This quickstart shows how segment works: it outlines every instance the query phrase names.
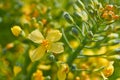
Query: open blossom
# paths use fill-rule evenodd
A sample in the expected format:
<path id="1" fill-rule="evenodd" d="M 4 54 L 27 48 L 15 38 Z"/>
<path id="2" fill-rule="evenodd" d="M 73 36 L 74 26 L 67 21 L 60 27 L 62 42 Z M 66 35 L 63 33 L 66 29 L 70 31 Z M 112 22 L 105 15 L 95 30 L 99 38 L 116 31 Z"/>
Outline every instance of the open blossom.
<path id="1" fill-rule="evenodd" d="M 36 43 L 40 44 L 40 46 L 31 52 L 29 56 L 30 56 L 30 57 L 33 62 L 38 60 L 42 58 L 45 54 L 46 51 L 52 52 L 58 54 L 58 53 L 62 53 L 64 51 L 63 44 L 60 42 L 56 42 L 59 40 L 61 40 L 59 39 L 63 36 L 62 35 L 59 31 L 60 30 L 50 30 L 47 35 L 46 38 L 44 38 L 41 32 L 37 29 L 33 31 L 28 35 L 28 37 L 29 39 Z"/>
<path id="2" fill-rule="evenodd" d="M 67 64 L 60 64 L 60 66 L 59 66 L 57 74 L 58 80 L 65 80 L 67 76 L 68 71 L 69 73 L 69 68 Z"/>
<path id="3" fill-rule="evenodd" d="M 33 75 L 34 80 L 44 80 L 44 78 L 43 74 L 41 70 L 37 70 Z"/>
<path id="4" fill-rule="evenodd" d="M 113 65 L 114 61 L 110 62 L 110 63 L 103 71 L 103 75 L 104 73 L 105 77 L 108 77 L 112 75 L 114 71 L 114 66 Z"/>

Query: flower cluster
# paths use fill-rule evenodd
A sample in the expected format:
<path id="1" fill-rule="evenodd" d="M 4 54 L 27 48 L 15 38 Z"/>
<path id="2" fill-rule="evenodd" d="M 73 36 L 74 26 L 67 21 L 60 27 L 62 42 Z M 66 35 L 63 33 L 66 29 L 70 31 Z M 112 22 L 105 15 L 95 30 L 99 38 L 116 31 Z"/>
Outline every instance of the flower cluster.
<path id="1" fill-rule="evenodd" d="M 120 18 L 120 16 L 116 14 L 115 13 L 115 6 L 111 5 L 106 5 L 103 12 L 102 17 L 103 18 L 107 20 L 116 20 Z"/>

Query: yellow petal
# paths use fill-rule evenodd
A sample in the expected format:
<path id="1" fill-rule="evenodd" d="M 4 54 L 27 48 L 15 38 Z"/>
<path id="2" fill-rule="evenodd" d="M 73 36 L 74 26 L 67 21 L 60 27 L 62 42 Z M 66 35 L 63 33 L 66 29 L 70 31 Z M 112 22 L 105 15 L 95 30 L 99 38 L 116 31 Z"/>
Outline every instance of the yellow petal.
<path id="1" fill-rule="evenodd" d="M 28 35 L 28 39 L 29 39 L 36 43 L 41 43 L 44 38 L 41 32 L 37 29 L 33 31 Z"/>
<path id="2" fill-rule="evenodd" d="M 58 70 L 57 74 L 58 80 L 65 80 L 66 78 L 66 72 L 65 74 L 62 70 Z"/>
<path id="3" fill-rule="evenodd" d="M 59 30 L 50 30 L 47 35 L 46 39 L 52 42 L 56 42 L 56 41 L 60 40 L 61 36 L 62 38 L 62 32 L 61 34 Z"/>
<path id="4" fill-rule="evenodd" d="M 46 49 L 45 47 L 41 45 L 41 46 L 29 53 L 30 58 L 32 62 L 36 61 L 40 59 L 44 56 Z"/>
<path id="5" fill-rule="evenodd" d="M 52 65 L 49 65 L 39 64 L 38 67 L 40 70 L 50 70 L 51 66 Z"/>
<path id="6" fill-rule="evenodd" d="M 67 73 L 69 72 L 69 68 L 67 64 L 61 64 L 59 67 L 57 74 L 58 80 L 65 80 L 66 78 Z"/>
<path id="7" fill-rule="evenodd" d="M 13 71 L 15 76 L 23 69 L 19 66 L 14 66 Z"/>
<path id="8" fill-rule="evenodd" d="M 43 74 L 41 70 L 37 70 L 34 74 L 33 72 L 33 80 L 44 80 L 44 78 Z"/>
<path id="9" fill-rule="evenodd" d="M 50 47 L 49 51 L 56 53 L 60 53 L 64 52 L 64 48 L 62 43 L 58 42 L 54 43 L 52 43 Z"/>

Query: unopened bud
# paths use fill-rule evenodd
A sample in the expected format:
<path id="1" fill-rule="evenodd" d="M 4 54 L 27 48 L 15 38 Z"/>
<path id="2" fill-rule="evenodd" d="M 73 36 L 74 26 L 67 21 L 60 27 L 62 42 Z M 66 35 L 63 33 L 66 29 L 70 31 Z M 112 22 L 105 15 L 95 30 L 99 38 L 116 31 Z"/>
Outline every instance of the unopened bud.
<path id="1" fill-rule="evenodd" d="M 48 57 L 51 61 L 55 61 L 55 57 L 52 53 L 51 55 L 48 56 L 50 57 Z"/>
<path id="2" fill-rule="evenodd" d="M 21 26 L 13 26 L 11 29 L 11 30 L 13 34 L 13 35 L 17 37 L 21 34 L 22 30 L 20 27 Z"/>
<path id="3" fill-rule="evenodd" d="M 107 36 L 110 38 L 118 38 L 119 36 L 120 35 L 116 33 L 112 33 Z"/>
<path id="4" fill-rule="evenodd" d="M 106 10 L 113 11 L 114 10 L 114 6 L 112 5 L 106 5 L 105 8 Z"/>
<path id="5" fill-rule="evenodd" d="M 69 72 L 69 68 L 67 64 L 61 64 L 59 67 L 57 74 L 58 80 L 65 80 L 68 72 Z"/>
<path id="6" fill-rule="evenodd" d="M 107 43 L 110 45 L 114 45 L 120 43 L 120 40 L 116 39 L 112 39 L 114 40 L 111 40 Z"/>
<path id="7" fill-rule="evenodd" d="M 75 12 L 74 15 L 83 21 L 87 21 L 88 20 L 88 16 L 86 12 L 84 11 L 80 11 L 82 12 Z"/>
<path id="8" fill-rule="evenodd" d="M 79 34 L 78 30 L 74 27 L 72 29 L 72 33 L 76 36 L 80 35 Z"/>
<path id="9" fill-rule="evenodd" d="M 81 9 L 85 9 L 85 6 L 81 0 L 77 0 L 76 3 Z"/>
<path id="10" fill-rule="evenodd" d="M 104 37 L 100 35 L 96 34 L 95 34 L 93 38 L 92 37 L 93 41 L 99 41 L 104 39 Z"/>
<path id="11" fill-rule="evenodd" d="M 105 77 L 108 77 L 112 75 L 114 71 L 114 68 L 113 63 L 115 62 L 110 62 L 109 66 L 107 67 L 103 70 L 103 75 L 104 73 Z"/>
<path id="12" fill-rule="evenodd" d="M 46 80 L 51 80 L 51 77 L 50 76 L 46 76 L 45 79 Z"/>
<path id="13" fill-rule="evenodd" d="M 72 23 L 74 23 L 74 21 L 72 17 L 71 17 L 69 13 L 65 12 L 64 13 L 63 15 L 67 22 L 71 24 Z"/>

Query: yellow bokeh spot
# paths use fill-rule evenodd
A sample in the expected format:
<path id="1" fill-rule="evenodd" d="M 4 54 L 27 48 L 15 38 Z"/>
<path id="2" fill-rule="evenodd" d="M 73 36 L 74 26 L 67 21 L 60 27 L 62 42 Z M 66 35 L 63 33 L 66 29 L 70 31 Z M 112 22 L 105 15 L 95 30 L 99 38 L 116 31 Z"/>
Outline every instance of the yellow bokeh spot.
<path id="1" fill-rule="evenodd" d="M 79 46 L 79 42 L 74 40 L 70 41 L 70 43 L 71 47 L 75 49 L 76 48 Z"/>

